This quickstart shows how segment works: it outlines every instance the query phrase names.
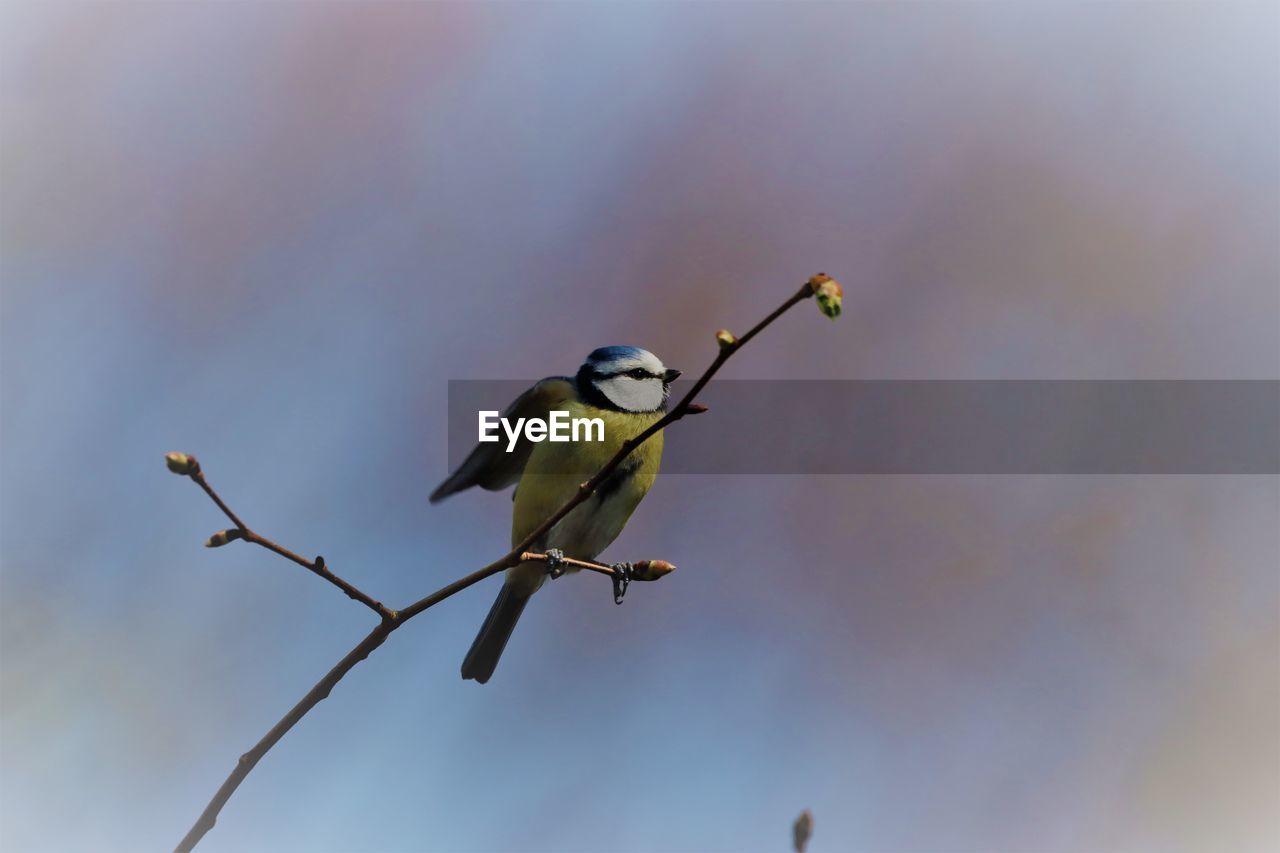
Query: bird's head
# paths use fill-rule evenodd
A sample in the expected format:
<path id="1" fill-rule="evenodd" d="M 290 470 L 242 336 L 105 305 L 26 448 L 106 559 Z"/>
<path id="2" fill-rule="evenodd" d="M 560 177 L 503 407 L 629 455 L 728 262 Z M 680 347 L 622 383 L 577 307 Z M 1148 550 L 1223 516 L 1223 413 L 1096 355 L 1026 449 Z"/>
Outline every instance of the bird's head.
<path id="1" fill-rule="evenodd" d="M 577 384 L 585 399 L 594 404 L 627 412 L 638 413 L 659 411 L 665 407 L 669 391 L 669 383 L 680 375 L 680 371 L 666 368 L 656 356 L 644 349 L 626 346 L 610 346 L 596 349 L 589 355 L 577 373 Z"/>

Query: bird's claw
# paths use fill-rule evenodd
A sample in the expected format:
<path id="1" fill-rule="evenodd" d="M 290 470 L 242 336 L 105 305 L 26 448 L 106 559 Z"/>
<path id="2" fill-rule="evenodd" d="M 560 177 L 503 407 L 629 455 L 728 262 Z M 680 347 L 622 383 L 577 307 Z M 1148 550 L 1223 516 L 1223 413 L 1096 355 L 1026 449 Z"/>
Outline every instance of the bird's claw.
<path id="1" fill-rule="evenodd" d="M 559 549 L 547 549 L 545 553 L 547 558 L 547 574 L 553 580 L 558 578 L 564 574 L 565 556 L 564 552 Z"/>
<path id="2" fill-rule="evenodd" d="M 632 574 L 633 568 L 631 563 L 623 562 L 610 565 L 613 570 L 612 576 L 615 604 L 621 605 L 628 587 L 632 579 Z"/>

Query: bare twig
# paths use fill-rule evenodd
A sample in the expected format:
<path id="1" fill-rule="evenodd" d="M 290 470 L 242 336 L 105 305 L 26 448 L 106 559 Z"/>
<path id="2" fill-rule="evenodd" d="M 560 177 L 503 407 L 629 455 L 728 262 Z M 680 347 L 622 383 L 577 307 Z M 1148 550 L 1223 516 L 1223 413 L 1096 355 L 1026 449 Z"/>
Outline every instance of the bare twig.
<path id="1" fill-rule="evenodd" d="M 796 853 L 805 853 L 809 841 L 812 836 L 814 822 L 812 814 L 809 810 L 805 808 L 793 823 L 793 848 Z"/>
<path id="2" fill-rule="evenodd" d="M 191 470 L 185 472 L 209 497 L 235 526 L 239 539 L 256 544 L 303 567 L 342 590 L 347 596 L 373 610 L 385 621 L 395 619 L 397 614 L 350 583 L 334 574 L 320 556 L 310 560 L 285 548 L 250 529 L 227 505 L 208 482 L 195 458 L 181 454 L 170 454 L 170 456 L 183 456 L 190 464 Z"/>
<path id="3" fill-rule="evenodd" d="M 656 580 L 675 570 L 676 566 L 666 561 L 658 560 L 646 560 L 632 564 L 627 564 L 629 580 L 646 581 Z M 617 574 L 617 567 L 613 565 L 603 564 L 566 557 L 560 557 L 559 562 L 564 565 L 594 572 L 612 577 Z M 520 555 L 520 562 L 551 562 L 552 558 L 544 553 L 525 552 Z"/>
<path id="4" fill-rule="evenodd" d="M 215 824 L 219 812 L 235 791 L 264 755 L 300 720 L 316 705 L 328 696 L 333 687 L 357 664 L 379 647 L 401 622 L 384 620 L 376 627 L 354 648 L 349 652 L 278 722 L 247 752 L 240 756 L 234 769 L 220 787 L 190 830 L 177 846 L 176 851 L 191 851 Z"/>
<path id="5" fill-rule="evenodd" d="M 606 477 L 637 447 L 666 426 L 690 414 L 697 414 L 707 409 L 692 401 L 720 368 L 737 350 L 797 303 L 816 294 L 824 313 L 833 316 L 827 306 L 833 300 L 839 311 L 838 285 L 820 273 L 740 338 L 723 331 L 716 334 L 720 349 L 715 359 L 680 401 L 663 417 L 635 437 L 625 442 L 615 455 L 590 479 L 581 484 L 576 494 L 505 555 L 486 566 L 395 612 L 330 572 L 320 557 L 312 562 L 253 532 L 232 512 L 205 479 L 195 458 L 182 454 L 169 454 L 167 461 L 171 471 L 191 477 L 230 520 L 241 538 L 274 552 L 310 570 L 380 615 L 382 622 L 336 664 L 257 744 L 242 756 L 176 850 L 189 852 L 215 824 L 218 813 L 261 758 L 298 722 L 329 693 L 348 672 L 386 641 L 387 637 L 413 617 L 474 584 L 524 561 L 548 561 L 548 556 L 528 549 L 571 511 L 594 493 Z M 654 580 L 675 568 L 664 561 L 646 561 L 634 565 L 631 580 Z M 615 576 L 614 567 L 566 557 L 562 563 L 606 575 Z"/>

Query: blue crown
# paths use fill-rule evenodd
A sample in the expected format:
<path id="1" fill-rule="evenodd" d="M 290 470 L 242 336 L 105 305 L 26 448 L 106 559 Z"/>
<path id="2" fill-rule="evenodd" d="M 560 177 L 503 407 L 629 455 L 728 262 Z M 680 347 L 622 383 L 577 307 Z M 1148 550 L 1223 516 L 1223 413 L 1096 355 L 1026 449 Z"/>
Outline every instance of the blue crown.
<path id="1" fill-rule="evenodd" d="M 595 365 L 627 359 L 639 358 L 648 354 L 646 350 L 632 346 L 608 346 L 599 348 L 591 352 L 587 358 L 587 363 Z"/>

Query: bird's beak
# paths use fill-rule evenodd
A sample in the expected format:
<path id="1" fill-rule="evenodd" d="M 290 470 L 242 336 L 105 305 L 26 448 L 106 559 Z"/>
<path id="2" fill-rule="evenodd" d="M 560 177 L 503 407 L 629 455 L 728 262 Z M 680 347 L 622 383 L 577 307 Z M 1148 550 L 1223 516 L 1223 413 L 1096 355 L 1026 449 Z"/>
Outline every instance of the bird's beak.
<path id="1" fill-rule="evenodd" d="M 675 380 L 681 375 L 681 371 L 676 369 L 666 369 L 663 375 L 664 383 L 669 383 Z"/>

